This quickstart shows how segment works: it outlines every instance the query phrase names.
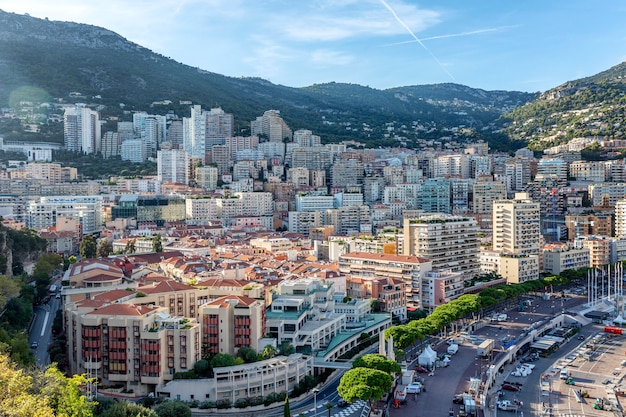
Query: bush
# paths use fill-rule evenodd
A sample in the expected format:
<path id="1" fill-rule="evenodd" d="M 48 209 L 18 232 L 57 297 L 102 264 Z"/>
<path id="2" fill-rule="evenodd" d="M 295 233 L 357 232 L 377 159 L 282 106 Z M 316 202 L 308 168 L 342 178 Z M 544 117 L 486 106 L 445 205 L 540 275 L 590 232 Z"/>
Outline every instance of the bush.
<path id="1" fill-rule="evenodd" d="M 253 397 L 249 399 L 249 405 L 251 406 L 255 406 L 264 404 L 264 400 L 263 396 L 256 396 L 258 397 Z"/>
<path id="2" fill-rule="evenodd" d="M 222 400 L 217 400 L 215 403 L 215 407 L 219 409 L 223 409 L 230 408 L 231 406 L 231 401 L 228 399 L 220 399 Z"/>
<path id="3" fill-rule="evenodd" d="M 204 401 L 200 403 L 198 407 L 200 409 L 206 409 L 215 408 L 216 406 L 217 405 L 213 402 L 211 401 Z"/>
<path id="4" fill-rule="evenodd" d="M 249 406 L 249 399 L 247 398 L 240 398 L 236 400 L 234 406 L 237 408 L 245 408 Z"/>

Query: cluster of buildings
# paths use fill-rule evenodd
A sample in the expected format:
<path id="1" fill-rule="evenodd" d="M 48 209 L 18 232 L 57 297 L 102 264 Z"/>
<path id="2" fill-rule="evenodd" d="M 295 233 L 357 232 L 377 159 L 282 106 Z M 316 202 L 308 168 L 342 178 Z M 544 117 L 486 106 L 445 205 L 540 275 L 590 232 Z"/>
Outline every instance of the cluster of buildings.
<path id="1" fill-rule="evenodd" d="M 63 299 L 71 367 L 74 372 L 94 371 L 111 384 L 118 383 L 138 394 L 191 395 L 185 399 L 235 399 L 288 390 L 304 376 L 358 346 L 362 333 L 375 337 L 395 320 L 405 321 L 409 310 L 431 310 L 464 294 L 480 292 L 486 286 L 531 281 L 544 272 L 558 274 L 565 270 L 598 266 L 626 259 L 626 169 L 623 160 L 582 162 L 579 149 L 559 148 L 540 158 L 524 148 L 514 154 L 490 153 L 486 143 L 455 144 L 416 151 L 402 148 L 370 150 L 355 142 L 325 144 L 308 129 L 292 130 L 276 110 L 269 110 L 250 123 L 250 136 L 235 136 L 233 116 L 220 109 L 190 108 L 190 118 L 133 113 L 131 122 L 118 122 L 118 131 L 99 133 L 98 112 L 80 104 L 65 109 L 65 148 L 82 152 L 100 152 L 106 157 L 117 155 L 137 163 L 152 157 L 157 163 L 158 175 L 139 178 L 112 177 L 106 180 L 82 180 L 75 169 L 52 162 L 13 163 L 0 170 L 0 215 L 7 226 L 32 228 L 48 241 L 48 251 L 68 255 L 76 255 L 82 235 L 94 234 L 111 242 L 116 255 L 106 259 L 81 261 L 66 272 Z M 199 359 L 248 347 L 257 351 L 288 342 L 297 353 L 216 371 L 216 378 L 200 387 L 173 379 L 174 373 L 190 370 Z M 162 250 L 154 254 L 153 235 L 161 235 Z M 475 278 L 487 275 L 497 278 L 487 283 Z"/>

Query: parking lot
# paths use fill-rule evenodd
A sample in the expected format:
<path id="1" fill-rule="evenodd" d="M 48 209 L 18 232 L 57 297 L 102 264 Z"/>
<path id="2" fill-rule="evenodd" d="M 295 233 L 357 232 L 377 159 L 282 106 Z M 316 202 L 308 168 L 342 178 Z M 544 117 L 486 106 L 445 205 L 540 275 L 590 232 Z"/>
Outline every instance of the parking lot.
<path id="1" fill-rule="evenodd" d="M 603 329 L 597 325 L 589 325 L 582 328 L 583 341 L 576 337 L 568 338 L 558 350 L 546 358 L 539 358 L 531 361 L 526 353 L 525 359 L 534 369 L 526 375 L 514 374 L 520 362 L 507 364 L 498 375 L 497 383 L 487 396 L 486 404 L 479 404 L 478 416 L 496 415 L 496 400 L 508 402 L 511 411 L 499 410 L 499 414 L 521 416 L 579 416 L 596 417 L 612 415 L 609 411 L 593 409 L 596 398 L 605 398 L 605 405 L 611 402 L 617 403 L 616 395 L 607 394 L 607 388 L 615 388 L 621 393 L 621 379 L 626 372 L 626 364 L 622 367 L 626 345 L 622 341 L 622 337 L 613 337 L 599 345 L 591 361 L 577 356 L 578 350 Z M 393 417 L 446 416 L 452 411 L 456 417 L 461 407 L 452 401 L 456 393 L 470 392 L 470 379 L 481 376 L 506 348 L 507 343 L 512 343 L 536 323 L 557 315 L 564 311 L 574 310 L 587 300 L 584 296 L 572 294 L 564 298 L 550 299 L 537 299 L 521 308 L 513 305 L 494 314 L 507 314 L 506 320 L 501 321 L 484 319 L 478 328 L 466 335 L 458 334 L 446 336 L 463 341 L 457 354 L 452 357 L 448 367 L 435 369 L 434 376 L 424 376 L 426 392 L 409 396 L 407 404 L 396 409 L 391 407 L 389 415 Z M 572 377 L 576 385 L 569 385 L 559 378 L 560 357 L 570 357 Z M 491 358 L 484 359 L 477 357 L 477 346 L 488 337 L 497 341 Z M 578 403 L 573 389 L 585 392 L 589 397 Z M 501 390 L 503 381 L 519 387 L 517 391 Z M 445 352 L 447 346 L 443 338 L 436 347 L 439 354 Z M 545 379 L 543 389 L 548 383 L 548 395 L 542 395 L 542 375 Z"/>

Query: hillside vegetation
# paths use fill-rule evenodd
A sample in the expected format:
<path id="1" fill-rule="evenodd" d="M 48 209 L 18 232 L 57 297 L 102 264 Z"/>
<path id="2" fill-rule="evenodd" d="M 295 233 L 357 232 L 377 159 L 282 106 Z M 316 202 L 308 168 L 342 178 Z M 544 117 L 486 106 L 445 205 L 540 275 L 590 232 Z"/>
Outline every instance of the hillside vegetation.
<path id="1" fill-rule="evenodd" d="M 146 110 L 160 115 L 171 111 L 181 116 L 189 116 L 188 101 L 208 107 L 220 106 L 226 111 L 234 114 L 238 130 L 245 135 L 251 121 L 268 109 L 277 109 L 294 130 L 304 128 L 312 130 L 327 142 L 355 139 L 372 145 L 415 145 L 412 139 L 429 138 L 424 132 L 449 132 L 435 135 L 464 139 L 464 133 L 450 133 L 451 128 L 466 127 L 474 129 L 473 136 L 490 140 L 495 120 L 512 107 L 534 99 L 534 94 L 502 91 L 490 92 L 453 84 L 401 87 L 388 90 L 379 90 L 353 84 L 330 83 L 301 88 L 293 88 L 275 84 L 259 78 L 232 78 L 185 65 L 130 42 L 117 34 L 99 27 L 75 23 L 51 21 L 0 11 L 0 106 L 16 106 L 20 102 L 41 102 L 45 96 L 60 99 L 65 103 L 84 102 L 99 108 L 103 116 L 122 116 L 122 110 Z M 60 141 L 62 129 L 49 127 L 38 138 L 13 127 L 0 126 L 0 134 L 35 140 L 42 139 Z M 395 125 L 394 136 L 409 138 L 403 143 L 387 137 L 388 122 Z M 19 93 L 26 87 L 33 97 Z"/>
<path id="2" fill-rule="evenodd" d="M 574 138 L 587 137 L 598 137 L 610 139 L 623 138 L 626 115 L 624 111 L 626 104 L 626 63 L 622 63 L 593 76 L 569 82 L 541 94 L 538 98 L 515 109 L 505 115 L 503 121 L 509 122 L 505 132 L 515 139 L 528 142 L 532 148 L 539 150 L 552 146 L 565 143 Z"/>

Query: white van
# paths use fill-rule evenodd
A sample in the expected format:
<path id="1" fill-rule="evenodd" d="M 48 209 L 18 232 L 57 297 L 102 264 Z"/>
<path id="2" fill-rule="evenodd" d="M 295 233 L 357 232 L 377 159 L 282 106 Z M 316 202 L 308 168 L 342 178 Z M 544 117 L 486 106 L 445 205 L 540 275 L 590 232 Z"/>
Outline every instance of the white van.
<path id="1" fill-rule="evenodd" d="M 560 372 L 560 376 L 559 374 L 560 379 L 566 379 L 570 376 L 568 370 L 566 369 L 562 369 Z"/>

